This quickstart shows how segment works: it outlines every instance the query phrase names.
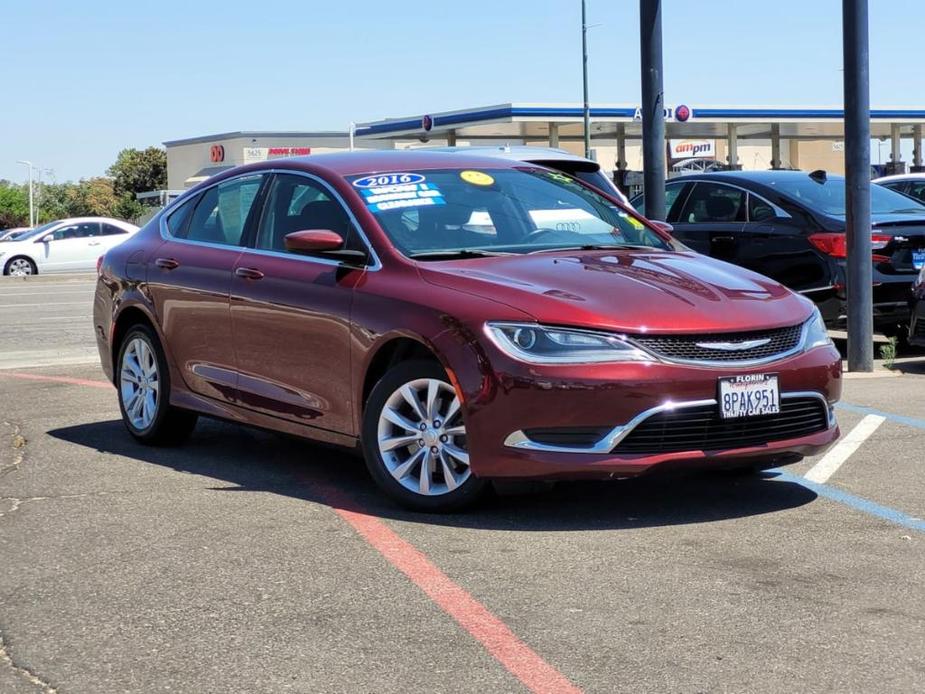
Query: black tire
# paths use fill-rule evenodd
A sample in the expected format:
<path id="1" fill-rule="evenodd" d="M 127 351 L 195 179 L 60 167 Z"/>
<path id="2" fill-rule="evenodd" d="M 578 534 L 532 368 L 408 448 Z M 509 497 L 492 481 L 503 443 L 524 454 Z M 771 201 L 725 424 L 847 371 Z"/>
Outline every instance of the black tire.
<path id="1" fill-rule="evenodd" d="M 449 380 L 444 369 L 436 361 L 415 360 L 400 363 L 390 369 L 374 387 L 366 404 L 364 412 L 362 430 L 362 448 L 366 464 L 373 479 L 382 490 L 401 505 L 412 510 L 437 513 L 457 511 L 474 504 L 482 495 L 487 488 L 487 482 L 471 474 L 452 491 L 428 496 L 410 490 L 401 484 L 390 472 L 379 449 L 379 420 L 388 400 L 402 386 L 418 379 L 434 379 L 449 384 Z"/>
<path id="2" fill-rule="evenodd" d="M 25 256 L 14 256 L 5 263 L 3 270 L 3 274 L 8 277 L 11 273 L 11 266 L 15 261 L 22 260 L 26 260 L 31 270 L 31 275 L 34 276 L 38 274 L 37 267 L 34 261 Z"/>
<path id="3" fill-rule="evenodd" d="M 198 417 L 195 413 L 177 408 L 169 404 L 170 390 L 170 374 L 164 353 L 155 331 L 147 325 L 139 324 L 130 328 L 124 336 L 120 345 L 114 371 L 119 404 L 123 422 L 127 430 L 136 440 L 147 445 L 158 446 L 179 444 L 189 436 L 195 427 Z M 135 426 L 127 412 L 124 400 L 124 390 L 121 384 L 121 373 L 127 347 L 136 339 L 143 340 L 155 357 L 158 371 L 158 393 L 155 405 L 155 414 L 148 426 L 141 428 Z"/>

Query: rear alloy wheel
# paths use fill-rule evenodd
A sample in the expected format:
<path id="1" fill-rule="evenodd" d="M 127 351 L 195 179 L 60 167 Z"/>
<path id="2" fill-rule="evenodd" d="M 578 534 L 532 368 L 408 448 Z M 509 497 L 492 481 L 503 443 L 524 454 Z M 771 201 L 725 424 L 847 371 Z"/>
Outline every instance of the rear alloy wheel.
<path id="1" fill-rule="evenodd" d="M 485 483 L 472 475 L 466 439 L 466 430 L 458 396 L 439 364 L 423 361 L 401 363 L 388 372 L 376 386 L 370 396 L 364 419 L 363 443 L 366 462 L 375 480 L 390 496 L 409 508 L 427 511 L 448 511 L 458 509 L 475 501 L 485 487 Z"/>
<path id="2" fill-rule="evenodd" d="M 193 413 L 175 408 L 169 404 L 170 385 L 168 369 L 157 336 L 151 328 L 145 325 L 137 325 L 130 329 L 123 340 L 118 356 L 116 381 L 120 408 L 125 426 L 134 437 L 143 443 L 157 445 L 178 443 L 187 437 L 195 426 L 198 417 Z"/>
<path id="3" fill-rule="evenodd" d="M 11 276 L 28 276 L 37 274 L 37 269 L 34 263 L 28 258 L 20 256 L 12 258 L 7 264 L 4 270 L 4 274 Z"/>

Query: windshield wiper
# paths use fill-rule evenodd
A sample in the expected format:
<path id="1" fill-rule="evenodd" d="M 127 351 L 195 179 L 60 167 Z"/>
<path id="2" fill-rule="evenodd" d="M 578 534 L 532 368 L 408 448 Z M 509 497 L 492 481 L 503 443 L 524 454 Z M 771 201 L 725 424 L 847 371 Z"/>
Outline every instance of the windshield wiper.
<path id="1" fill-rule="evenodd" d="M 562 251 L 573 251 L 578 250 L 585 251 L 608 250 L 657 250 L 661 251 L 665 249 L 642 244 L 585 244 L 583 245 L 554 247 L 535 250 L 529 252 L 531 254 Z"/>
<path id="2" fill-rule="evenodd" d="M 414 259 L 429 260 L 490 257 L 514 255 L 509 252 L 492 251 L 480 249 L 448 249 L 446 250 L 439 250 L 419 252 L 410 254 L 408 257 Z"/>

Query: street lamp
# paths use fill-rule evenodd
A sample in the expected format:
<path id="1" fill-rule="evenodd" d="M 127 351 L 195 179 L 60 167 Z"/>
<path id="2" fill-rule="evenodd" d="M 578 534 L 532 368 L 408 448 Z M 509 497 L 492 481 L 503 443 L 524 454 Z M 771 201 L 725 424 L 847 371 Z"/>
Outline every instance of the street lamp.
<path id="1" fill-rule="evenodd" d="M 31 227 L 35 226 L 34 213 L 33 182 L 33 166 L 32 162 L 25 160 L 17 160 L 18 163 L 28 166 L 29 172 L 29 226 Z"/>
<path id="2" fill-rule="evenodd" d="M 586 19 L 586 0 L 582 0 L 581 5 L 582 45 L 582 66 L 583 88 L 583 114 L 584 136 L 584 153 L 586 158 L 591 158 L 590 132 L 590 114 L 588 84 L 588 64 L 587 33 L 588 29 L 595 28 L 601 24 L 588 25 Z"/>

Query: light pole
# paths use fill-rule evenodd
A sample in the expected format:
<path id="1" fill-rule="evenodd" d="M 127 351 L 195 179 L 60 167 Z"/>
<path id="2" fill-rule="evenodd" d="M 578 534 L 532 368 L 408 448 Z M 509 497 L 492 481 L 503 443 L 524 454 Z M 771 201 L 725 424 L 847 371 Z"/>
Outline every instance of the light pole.
<path id="1" fill-rule="evenodd" d="M 25 160 L 19 160 L 16 162 L 28 166 L 29 172 L 29 226 L 31 227 L 35 226 L 34 215 L 33 181 L 33 166 L 32 162 Z"/>
<path id="2" fill-rule="evenodd" d="M 581 6 L 582 20 L 582 61 L 583 83 L 583 111 L 584 133 L 584 153 L 586 158 L 590 159 L 591 155 L 590 136 L 590 116 L 588 86 L 588 60 L 587 41 L 586 0 L 582 0 Z"/>

